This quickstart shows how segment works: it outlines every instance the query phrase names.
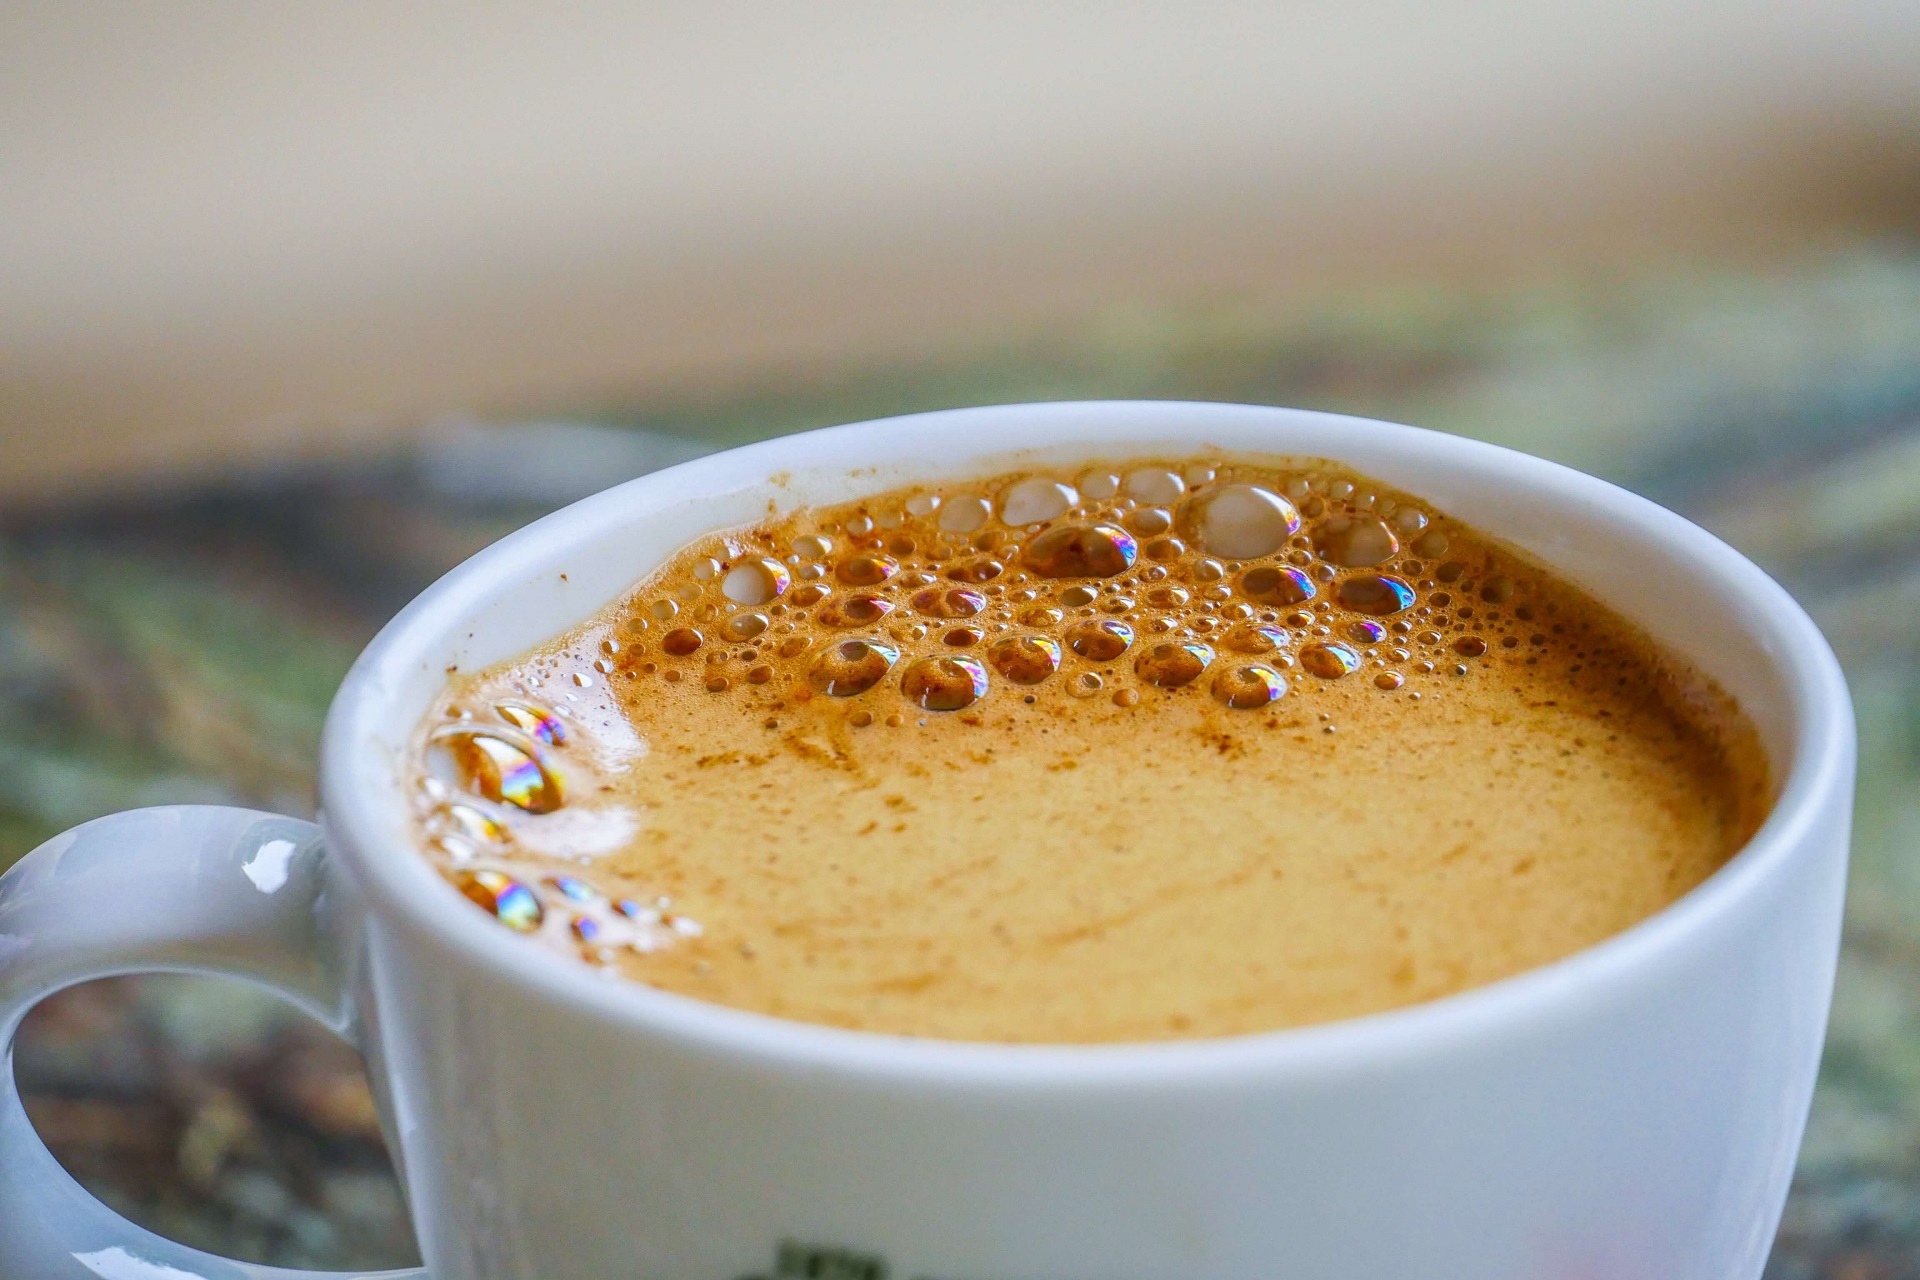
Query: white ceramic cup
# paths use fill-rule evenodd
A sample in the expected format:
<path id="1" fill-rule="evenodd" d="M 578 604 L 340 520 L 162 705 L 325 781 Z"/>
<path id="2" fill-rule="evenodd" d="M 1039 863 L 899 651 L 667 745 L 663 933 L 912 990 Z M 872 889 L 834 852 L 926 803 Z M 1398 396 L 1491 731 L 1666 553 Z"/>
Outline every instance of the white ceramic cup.
<path id="1" fill-rule="evenodd" d="M 109 816 L 49 841 L 0 881 L 0 1043 L 34 1001 L 61 986 L 108 973 L 172 968 L 264 981 L 362 1047 L 433 1280 L 726 1280 L 777 1275 L 852 1280 L 1752 1280 L 1761 1273 L 1792 1170 L 1820 1052 L 1837 951 L 1854 769 L 1851 711 L 1837 662 L 1806 614 L 1755 566 L 1697 526 L 1612 485 L 1512 451 L 1402 426 L 1281 409 L 1177 403 L 1080 403 L 965 409 L 820 431 L 719 454 L 620 485 L 510 535 L 443 578 L 380 633 L 339 690 L 324 739 L 322 826 L 241 810 L 179 807 Z M 1512 979 L 1401 1011 L 1265 1035 L 1147 1045 L 1035 1047 L 924 1041 L 791 1023 L 607 979 L 511 935 L 470 906 L 412 848 L 404 779 L 408 738 L 447 675 L 516 655 L 594 613 L 691 537 L 794 506 L 1040 462 L 1198 454 L 1330 457 L 1410 492 L 1551 562 L 1718 679 L 1756 720 L 1780 783 L 1774 811 L 1750 846 L 1680 903 L 1594 948 Z M 57 1166 L 26 1122 L 9 1073 L 0 1091 L 0 1275 L 21 1280 L 172 1280 L 295 1275 L 211 1258 L 133 1227 L 91 1199 Z"/>

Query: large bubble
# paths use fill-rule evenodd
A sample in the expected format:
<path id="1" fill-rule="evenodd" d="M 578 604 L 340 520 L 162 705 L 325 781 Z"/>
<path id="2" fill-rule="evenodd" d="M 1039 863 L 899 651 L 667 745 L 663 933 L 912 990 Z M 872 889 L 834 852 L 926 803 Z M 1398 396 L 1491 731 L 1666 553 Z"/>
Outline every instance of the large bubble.
<path id="1" fill-rule="evenodd" d="M 1188 501 L 1181 510 L 1181 531 L 1187 538 L 1212 554 L 1230 559 L 1253 559 L 1269 555 L 1283 548 L 1300 526 L 1299 514 L 1290 501 L 1271 490 L 1251 484 L 1229 484 L 1204 492 Z"/>

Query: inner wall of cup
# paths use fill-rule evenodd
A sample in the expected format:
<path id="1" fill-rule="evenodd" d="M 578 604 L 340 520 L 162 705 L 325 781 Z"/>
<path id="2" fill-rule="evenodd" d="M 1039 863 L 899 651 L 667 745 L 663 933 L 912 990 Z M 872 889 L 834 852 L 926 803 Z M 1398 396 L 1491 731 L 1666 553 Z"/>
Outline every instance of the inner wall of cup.
<path id="1" fill-rule="evenodd" d="M 1433 433 L 1420 433 L 1324 418 L 1342 429 L 1259 430 L 1265 448 L 1247 449 L 1243 430 L 1144 438 L 1137 432 L 1065 441 L 1048 447 L 993 451 L 992 433 L 914 432 L 907 425 L 860 448 L 808 449 L 801 437 L 793 454 L 817 453 L 821 464 L 768 475 L 763 461 L 740 454 L 716 457 L 588 499 L 517 535 L 457 573 L 478 575 L 481 590 L 441 630 L 441 650 L 414 667 L 421 677 L 394 693 L 382 728 L 400 751 L 452 667 L 470 671 L 516 656 L 589 618 L 694 537 L 764 519 L 772 510 L 839 501 L 913 484 L 966 481 L 1024 467 L 1069 466 L 1092 460 L 1205 455 L 1253 460 L 1334 458 L 1520 547 L 1583 586 L 1718 681 L 1754 719 L 1779 786 L 1791 768 L 1800 710 L 1781 665 L 1776 622 L 1751 589 L 1759 573 L 1685 522 L 1546 463 Z"/>

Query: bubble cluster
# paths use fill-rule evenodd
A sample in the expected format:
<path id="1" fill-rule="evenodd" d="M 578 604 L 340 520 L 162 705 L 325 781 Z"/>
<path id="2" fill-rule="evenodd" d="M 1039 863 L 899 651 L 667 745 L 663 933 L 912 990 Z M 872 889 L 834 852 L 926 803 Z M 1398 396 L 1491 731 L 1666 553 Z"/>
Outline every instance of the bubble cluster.
<path id="1" fill-rule="evenodd" d="M 1522 567 L 1502 563 L 1440 512 L 1332 466 L 1269 467 L 1206 458 L 1012 474 L 942 489 L 911 489 L 795 513 L 762 526 L 702 540 L 644 582 L 623 610 L 615 674 L 635 692 L 654 679 L 747 700 L 753 714 L 778 727 L 781 711 L 816 695 L 847 703 L 854 728 L 879 723 L 865 702 L 876 698 L 931 713 L 964 712 L 1003 697 L 1034 705 L 1048 697 L 1109 695 L 1117 707 L 1142 705 L 1145 696 L 1191 697 L 1232 710 L 1254 709 L 1363 672 L 1375 695 L 1391 695 L 1492 653 L 1480 631 L 1527 591 Z M 538 777 L 528 774 L 521 792 L 538 803 Z"/>

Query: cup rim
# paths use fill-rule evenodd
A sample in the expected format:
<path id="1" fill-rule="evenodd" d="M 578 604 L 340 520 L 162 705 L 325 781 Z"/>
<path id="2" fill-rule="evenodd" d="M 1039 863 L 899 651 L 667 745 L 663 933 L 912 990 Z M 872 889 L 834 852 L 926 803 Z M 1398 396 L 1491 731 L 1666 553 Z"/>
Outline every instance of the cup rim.
<path id="1" fill-rule="evenodd" d="M 785 436 L 695 459 L 604 490 L 504 536 L 441 577 L 388 623 L 357 659 L 331 704 L 323 737 L 320 792 L 331 857 L 383 923 L 425 932 L 462 963 L 540 999 L 671 1040 L 691 1052 L 902 1081 L 1037 1087 L 1201 1081 L 1228 1076 L 1305 1077 L 1384 1064 L 1561 1017 L 1646 975 L 1754 897 L 1814 840 L 1811 829 L 1850 783 L 1854 746 L 1851 704 L 1837 659 L 1805 610 L 1761 569 L 1714 535 L 1645 498 L 1571 468 L 1489 443 L 1409 426 L 1305 410 L 1185 401 L 1081 401 L 985 406 L 892 417 Z M 403 766 L 359 746 L 376 738 L 387 696 L 444 648 L 450 629 L 498 594 L 498 581 L 693 492 L 717 493 L 745 478 L 820 467 L 856 469 L 901 458 L 915 435 L 1032 423 L 1035 444 L 1047 445 L 1045 424 L 1104 414 L 1120 432 L 1105 456 L 1145 453 L 1146 427 L 1203 440 L 1194 427 L 1266 425 L 1325 435 L 1327 447 L 1286 452 L 1336 458 L 1353 439 L 1492 472 L 1656 533 L 1674 555 L 1754 604 L 1750 619 L 1793 702 L 1791 764 L 1762 828 L 1718 871 L 1679 900 L 1619 933 L 1549 964 L 1424 1003 L 1322 1023 L 1218 1038 L 1089 1044 L 998 1043 L 928 1039 L 811 1024 L 723 1006 L 600 975 L 567 957 L 527 944 L 471 910 L 423 856 L 394 844 L 408 813 Z"/>

